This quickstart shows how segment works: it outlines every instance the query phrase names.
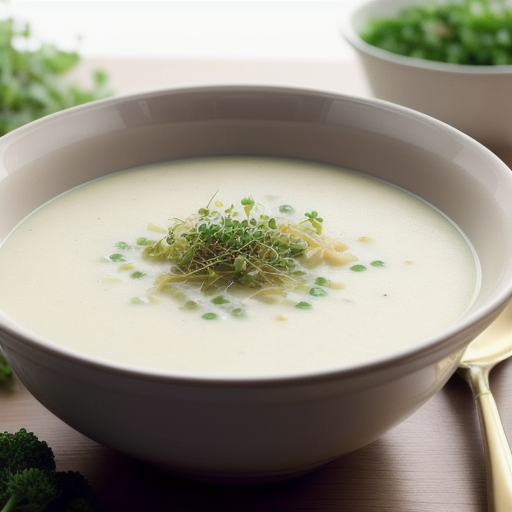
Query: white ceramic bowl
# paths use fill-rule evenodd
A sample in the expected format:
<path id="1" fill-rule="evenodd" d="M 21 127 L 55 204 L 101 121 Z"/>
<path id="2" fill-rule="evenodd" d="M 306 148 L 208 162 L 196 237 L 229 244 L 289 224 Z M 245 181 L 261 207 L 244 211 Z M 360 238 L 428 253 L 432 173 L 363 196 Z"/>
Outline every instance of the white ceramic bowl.
<path id="1" fill-rule="evenodd" d="M 475 247 L 482 265 L 482 288 L 472 308 L 455 324 L 435 337 L 408 349 L 352 367 L 317 374 L 255 379 L 178 377 L 164 371 L 150 371 L 104 361 L 32 335 L 0 311 L 0 341 L 22 382 L 45 407 L 83 434 L 117 450 L 183 476 L 214 481 L 266 481 L 301 474 L 367 444 L 409 416 L 443 386 L 454 371 L 464 346 L 494 319 L 512 294 L 512 173 L 495 155 L 471 138 L 430 117 L 393 104 L 312 91 L 258 87 L 217 87 L 162 91 L 105 100 L 56 114 L 21 128 L 0 139 L 0 241 L 32 210 L 63 191 L 92 179 L 123 168 L 184 157 L 220 155 L 261 155 L 306 159 L 349 167 L 396 183 L 437 206 L 461 226 Z"/>
<path id="2" fill-rule="evenodd" d="M 344 21 L 342 31 L 345 38 L 355 51 L 362 64 L 371 90 L 376 97 L 412 108 L 441 120 L 459 129 L 489 147 L 498 154 L 509 154 L 512 143 L 512 65 L 494 66 L 477 66 L 450 64 L 403 56 L 369 45 L 358 35 L 371 19 L 394 16 L 406 6 L 425 3 L 431 0 L 364 0 L 353 5 Z"/>

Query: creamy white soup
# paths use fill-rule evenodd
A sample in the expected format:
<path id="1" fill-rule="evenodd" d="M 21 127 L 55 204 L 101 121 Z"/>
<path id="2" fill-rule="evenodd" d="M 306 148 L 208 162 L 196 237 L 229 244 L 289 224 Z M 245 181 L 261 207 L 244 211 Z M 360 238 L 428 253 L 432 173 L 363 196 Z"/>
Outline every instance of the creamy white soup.
<path id="1" fill-rule="evenodd" d="M 231 377 L 269 376 L 322 371 L 354 364 L 400 350 L 437 334 L 455 321 L 470 305 L 479 286 L 478 260 L 463 233 L 440 212 L 417 197 L 391 185 L 355 172 L 321 164 L 283 159 L 230 157 L 181 160 L 117 172 L 74 189 L 41 206 L 18 226 L 0 247 L 0 307 L 16 322 L 58 344 L 117 363 L 160 369 L 179 374 Z M 155 253 L 177 247 L 187 260 L 189 248 L 212 250 L 196 238 L 199 229 L 210 229 L 220 221 L 232 226 L 234 221 L 258 227 L 250 237 L 269 236 L 264 245 L 274 256 L 271 263 L 239 257 L 233 262 L 239 281 L 225 281 L 224 266 L 218 271 L 211 262 L 184 270 L 166 256 L 158 260 Z M 225 237 L 237 238 L 231 231 Z"/>

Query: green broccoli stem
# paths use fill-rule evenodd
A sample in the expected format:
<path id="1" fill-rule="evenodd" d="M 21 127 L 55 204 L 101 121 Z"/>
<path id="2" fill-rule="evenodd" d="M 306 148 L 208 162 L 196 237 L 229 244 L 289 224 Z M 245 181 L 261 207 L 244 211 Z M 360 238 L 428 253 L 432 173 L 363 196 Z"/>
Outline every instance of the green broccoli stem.
<path id="1" fill-rule="evenodd" d="M 17 505 L 21 501 L 21 497 L 17 494 L 13 494 L 9 498 L 0 512 L 11 512 L 15 510 Z"/>

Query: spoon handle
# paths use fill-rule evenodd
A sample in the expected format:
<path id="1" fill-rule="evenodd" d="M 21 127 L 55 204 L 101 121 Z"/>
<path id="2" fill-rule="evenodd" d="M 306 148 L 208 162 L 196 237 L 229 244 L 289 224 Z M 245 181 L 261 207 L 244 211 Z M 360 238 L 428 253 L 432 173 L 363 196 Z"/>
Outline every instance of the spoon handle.
<path id="1" fill-rule="evenodd" d="M 483 441 L 487 474 L 487 490 L 488 512 L 512 512 L 512 454 L 495 401 L 489 386 L 489 375 L 490 367 L 474 365 L 465 369 L 464 375 L 470 386 L 477 405 L 479 418 Z"/>

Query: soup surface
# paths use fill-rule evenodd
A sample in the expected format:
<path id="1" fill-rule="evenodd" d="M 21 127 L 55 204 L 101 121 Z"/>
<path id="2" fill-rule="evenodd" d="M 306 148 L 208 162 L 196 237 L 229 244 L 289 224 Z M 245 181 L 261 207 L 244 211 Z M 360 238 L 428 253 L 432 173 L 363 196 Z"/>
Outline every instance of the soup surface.
<path id="1" fill-rule="evenodd" d="M 328 370 L 355 364 L 400 350 L 431 337 L 455 321 L 471 303 L 478 288 L 479 272 L 474 252 L 459 229 L 437 210 L 404 190 L 358 173 L 315 163 L 278 159 L 232 157 L 182 160 L 118 172 L 73 189 L 39 208 L 19 225 L 0 247 L 0 307 L 16 322 L 51 341 L 101 359 L 188 375 L 235 377 L 271 376 Z M 279 234 L 291 226 L 328 241 L 313 253 L 323 257 L 308 265 L 303 254 L 291 269 L 297 286 L 204 285 L 184 280 L 154 288 L 161 275 L 173 276 L 172 262 L 142 256 L 148 245 L 167 236 L 167 229 L 201 210 L 226 215 L 226 210 L 239 219 L 276 219 Z M 248 215 L 241 200 L 253 197 L 253 209 Z M 326 257 L 331 249 L 336 259 Z"/>

